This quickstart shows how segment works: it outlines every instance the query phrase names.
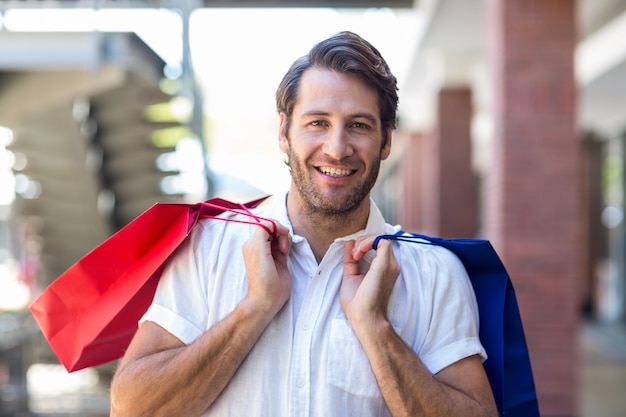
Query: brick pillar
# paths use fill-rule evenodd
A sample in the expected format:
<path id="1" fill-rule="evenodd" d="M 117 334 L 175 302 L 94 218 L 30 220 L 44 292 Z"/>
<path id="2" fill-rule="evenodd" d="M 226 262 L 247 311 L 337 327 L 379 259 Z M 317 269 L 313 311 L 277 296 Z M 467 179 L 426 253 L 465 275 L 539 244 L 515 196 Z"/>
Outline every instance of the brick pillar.
<path id="1" fill-rule="evenodd" d="M 437 135 L 434 131 L 430 131 L 422 136 L 421 154 L 420 159 L 422 167 L 420 171 L 422 176 L 420 180 L 421 184 L 421 224 L 422 232 L 427 235 L 436 236 L 440 235 L 440 196 L 441 192 L 440 183 L 440 172 L 439 149 Z"/>
<path id="2" fill-rule="evenodd" d="M 425 167 L 422 160 L 424 157 L 424 144 L 427 139 L 427 135 L 421 132 L 415 132 L 406 135 L 406 142 L 402 149 L 402 157 L 399 162 L 399 172 L 401 180 L 401 186 L 399 202 L 399 221 L 405 231 L 411 232 L 426 233 L 423 226 L 423 206 L 425 175 Z"/>
<path id="3" fill-rule="evenodd" d="M 489 50 L 493 83 L 494 157 L 485 192 L 485 231 L 504 260 L 515 286 L 527 336 L 542 416 L 576 416 L 578 359 L 577 354 L 579 317 L 578 304 L 578 283 L 585 268 L 582 242 L 583 230 L 580 177 L 582 162 L 576 128 L 576 86 L 574 76 L 574 50 L 576 41 L 574 0 L 492 0 L 487 3 L 490 24 Z"/>
<path id="4" fill-rule="evenodd" d="M 438 187 L 439 191 L 438 209 L 439 213 L 438 234 L 443 237 L 449 238 L 456 237 L 473 237 L 476 233 L 476 198 L 475 176 L 472 169 L 471 134 L 472 104 L 472 95 L 469 87 L 445 87 L 438 93 L 437 119 L 434 138 L 435 144 L 435 159 L 437 166 L 439 181 Z"/>
<path id="5" fill-rule="evenodd" d="M 410 159 L 420 165 L 404 168 L 404 183 L 412 189 L 419 218 L 407 219 L 413 221 L 412 226 L 422 233 L 444 237 L 473 237 L 476 233 L 477 218 L 475 177 L 472 169 L 471 156 L 471 130 L 472 104 L 471 89 L 464 87 L 446 87 L 439 92 L 437 99 L 437 116 L 433 132 L 412 136 L 410 147 L 402 157 L 405 162 Z"/>

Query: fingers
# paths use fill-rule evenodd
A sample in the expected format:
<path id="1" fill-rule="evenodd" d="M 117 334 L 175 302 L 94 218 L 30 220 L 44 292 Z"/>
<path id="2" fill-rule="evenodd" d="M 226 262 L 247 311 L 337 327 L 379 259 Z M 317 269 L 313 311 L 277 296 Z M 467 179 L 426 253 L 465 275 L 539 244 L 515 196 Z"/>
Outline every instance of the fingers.
<path id="1" fill-rule="evenodd" d="M 392 246 L 392 242 L 390 240 L 386 239 L 381 239 L 378 243 L 376 251 L 378 255 L 379 256 L 388 257 L 392 255 L 393 255 L 393 251 L 391 250 Z M 372 246 L 375 239 L 375 236 L 371 241 Z M 371 250 L 374 247 L 370 247 Z"/>
<path id="2" fill-rule="evenodd" d="M 376 236 L 374 235 L 367 235 L 365 236 L 361 236 L 357 238 L 354 244 L 354 248 L 352 252 L 352 255 L 357 261 L 363 258 L 364 255 L 371 250 L 373 250 L 373 246 Z"/>
<path id="3" fill-rule="evenodd" d="M 349 240 L 346 244 L 344 250 L 344 257 L 343 262 L 344 272 L 344 276 L 358 275 L 359 272 L 358 267 L 358 260 L 354 258 L 355 240 Z"/>
<path id="4" fill-rule="evenodd" d="M 376 258 L 378 261 L 377 266 L 384 268 L 385 274 L 393 278 L 393 283 L 400 273 L 400 268 L 392 249 L 392 242 L 387 239 L 380 239 L 377 250 Z"/>
<path id="5" fill-rule="evenodd" d="M 270 221 L 264 219 L 260 221 L 259 226 L 253 235 L 252 239 L 256 240 L 259 243 L 272 241 L 272 247 L 278 250 L 282 255 L 287 256 L 291 246 L 292 241 L 289 228 L 274 220 Z"/>
<path id="6" fill-rule="evenodd" d="M 358 274 L 358 262 L 365 257 L 368 252 L 373 251 L 373 246 L 376 236 L 372 235 L 360 237 L 346 245 L 344 257 L 344 271 L 347 266 L 353 268 L 348 271 L 354 274 Z M 390 270 L 394 275 L 396 269 L 398 269 L 396 260 L 392 248 L 392 242 L 387 239 L 381 239 L 378 244 L 375 254 L 371 259 L 372 265 L 376 265 L 376 268 L 380 270 Z M 350 259 L 350 264 L 347 263 Z"/>
<path id="7" fill-rule="evenodd" d="M 289 229 L 277 223 L 277 230 L 276 235 L 277 241 L 276 245 L 279 251 L 282 255 L 287 256 L 291 247 L 292 239 L 290 234 Z"/>
<path id="8" fill-rule="evenodd" d="M 248 291 L 246 298 L 263 311 L 275 314 L 284 304 L 291 294 L 291 276 L 289 272 L 287 258 L 291 245 L 291 239 L 288 228 L 278 223 L 274 226 L 274 222 L 267 220 L 261 220 L 251 236 L 244 243 L 242 248 L 248 281 Z"/>
<path id="9" fill-rule="evenodd" d="M 362 236 L 354 240 L 346 242 L 343 261 L 344 273 L 341 289 L 341 304 L 343 310 L 350 321 L 362 323 L 369 322 L 373 319 L 385 318 L 392 291 L 400 272 L 392 247 L 392 243 L 388 240 L 381 240 L 374 256 L 368 266 L 362 266 L 367 270 L 359 272 L 359 261 L 364 258 L 365 254 L 373 250 L 373 246 L 376 236 Z"/>

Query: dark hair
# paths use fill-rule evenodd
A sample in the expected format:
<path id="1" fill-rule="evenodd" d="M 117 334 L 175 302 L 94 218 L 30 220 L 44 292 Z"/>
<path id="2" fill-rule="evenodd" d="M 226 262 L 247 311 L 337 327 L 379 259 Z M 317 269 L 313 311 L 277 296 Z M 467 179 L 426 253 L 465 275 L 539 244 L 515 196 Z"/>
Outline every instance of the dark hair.
<path id="1" fill-rule="evenodd" d="M 347 73 L 356 75 L 377 91 L 378 95 L 381 120 L 385 142 L 387 141 L 386 133 L 388 128 L 396 129 L 396 114 L 398 102 L 397 87 L 397 81 L 379 51 L 367 41 L 355 33 L 344 31 L 316 44 L 307 55 L 296 60 L 283 78 L 276 92 L 276 103 L 278 112 L 284 113 L 290 121 L 297 98 L 298 89 L 302 75 L 308 69 L 312 67 L 332 70 L 341 73 Z"/>

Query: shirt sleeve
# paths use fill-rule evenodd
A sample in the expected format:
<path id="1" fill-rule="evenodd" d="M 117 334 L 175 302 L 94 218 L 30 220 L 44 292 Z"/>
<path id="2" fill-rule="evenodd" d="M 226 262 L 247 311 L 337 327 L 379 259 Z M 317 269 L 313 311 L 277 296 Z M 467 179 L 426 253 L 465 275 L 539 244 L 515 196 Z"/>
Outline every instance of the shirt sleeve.
<path id="1" fill-rule="evenodd" d="M 202 240 L 203 224 L 198 224 L 192 231 L 190 235 L 172 255 L 168 260 L 165 266 L 154 297 L 153 302 L 141 319 L 139 325 L 146 321 L 151 321 L 162 327 L 185 343 L 190 344 L 203 333 L 206 327 L 207 315 L 207 286 L 203 271 L 203 262 L 199 254 L 207 250 Z"/>
<path id="2" fill-rule="evenodd" d="M 479 316 L 475 295 L 466 271 L 461 261 L 451 252 L 444 248 L 436 246 L 429 246 L 428 256 L 422 260 L 425 273 L 429 282 L 432 295 L 432 301 L 429 322 L 426 335 L 421 349 L 420 358 L 427 368 L 434 374 L 448 366 L 466 357 L 479 354 L 484 362 L 486 358 L 486 353 L 479 339 Z"/>

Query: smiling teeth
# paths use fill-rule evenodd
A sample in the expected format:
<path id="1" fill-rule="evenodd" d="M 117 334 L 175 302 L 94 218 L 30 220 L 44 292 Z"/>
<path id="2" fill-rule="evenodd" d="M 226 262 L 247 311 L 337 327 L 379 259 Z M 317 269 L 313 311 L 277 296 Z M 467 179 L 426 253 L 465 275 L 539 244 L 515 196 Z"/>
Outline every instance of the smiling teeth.
<path id="1" fill-rule="evenodd" d="M 342 177 L 350 175 L 351 171 L 350 170 L 340 169 L 326 167 L 322 167 L 321 166 L 320 171 L 325 174 L 334 177 Z"/>

